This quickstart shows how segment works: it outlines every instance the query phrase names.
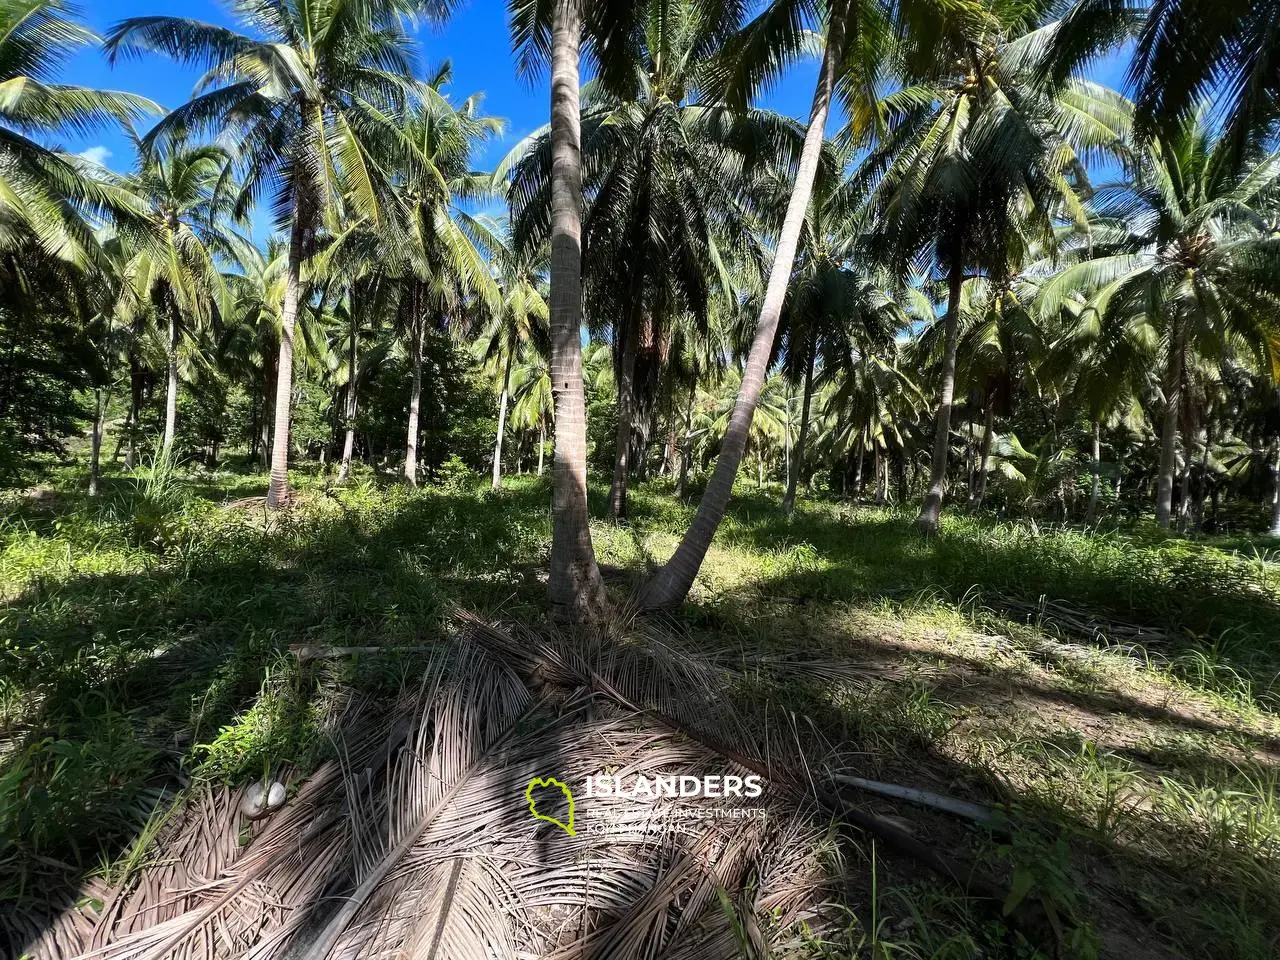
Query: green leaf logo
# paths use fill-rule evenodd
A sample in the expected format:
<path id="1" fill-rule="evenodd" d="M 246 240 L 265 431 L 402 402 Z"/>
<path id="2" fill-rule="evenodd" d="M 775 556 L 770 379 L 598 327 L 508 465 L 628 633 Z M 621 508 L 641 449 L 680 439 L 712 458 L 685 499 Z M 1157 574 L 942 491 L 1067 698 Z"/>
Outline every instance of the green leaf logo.
<path id="1" fill-rule="evenodd" d="M 530 812 L 536 819 L 552 823 L 566 831 L 571 836 L 575 836 L 574 823 L 574 800 L 570 789 L 562 782 L 554 778 L 534 778 L 529 784 L 525 793 L 525 798 L 529 805 Z M 537 809 L 537 802 L 532 795 L 535 788 L 549 788 L 558 787 L 568 802 L 568 814 L 567 823 L 563 822 L 557 818 L 539 813 Z"/>

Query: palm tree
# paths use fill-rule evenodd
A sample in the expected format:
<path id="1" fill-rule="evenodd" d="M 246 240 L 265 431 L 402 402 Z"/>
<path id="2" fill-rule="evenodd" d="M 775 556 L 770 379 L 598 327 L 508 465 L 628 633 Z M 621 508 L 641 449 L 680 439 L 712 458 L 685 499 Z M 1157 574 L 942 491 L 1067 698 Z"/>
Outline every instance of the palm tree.
<path id="1" fill-rule="evenodd" d="M 221 364 L 243 382 L 250 384 L 251 395 L 255 395 L 249 443 L 251 455 L 267 467 L 272 429 L 271 415 L 275 397 L 288 251 L 281 239 L 271 237 L 264 250 L 243 236 L 233 235 L 224 255 L 233 268 L 224 276 L 232 308 L 222 319 L 218 352 Z"/>
<path id="2" fill-rule="evenodd" d="M 641 598 L 642 607 L 657 608 L 678 604 L 687 596 L 726 509 L 750 434 L 751 422 L 766 378 L 784 302 L 823 147 L 827 119 L 838 76 L 857 76 L 860 81 L 875 80 L 864 67 L 867 61 L 859 56 L 876 43 L 873 27 L 878 15 L 862 0 L 836 0 L 829 6 L 824 50 L 795 181 L 777 243 L 756 330 L 733 412 L 712 477 L 692 523 L 673 555 L 644 588 Z M 731 74 L 726 84 L 728 101 L 743 106 L 749 94 L 778 65 L 801 48 L 805 40 L 796 4 L 779 0 L 768 7 L 727 45 L 721 62 Z M 851 23 L 859 33 L 853 38 L 845 35 Z M 847 47 L 855 63 L 845 63 Z"/>
<path id="3" fill-rule="evenodd" d="M 1047 283 L 1041 297 L 1042 308 L 1051 312 L 1072 296 L 1084 295 L 1106 323 L 1125 325 L 1145 322 L 1159 335 L 1163 350 L 1161 445 L 1156 492 L 1156 520 L 1163 529 L 1170 525 L 1178 451 L 1180 403 L 1196 356 L 1217 362 L 1234 348 L 1250 352 L 1264 369 L 1275 371 L 1280 329 L 1276 316 L 1280 298 L 1280 270 L 1274 229 L 1260 213 L 1260 204 L 1280 186 L 1280 153 L 1253 155 L 1237 166 L 1234 145 L 1223 136 L 1215 137 L 1204 118 L 1192 118 L 1172 137 L 1162 137 L 1146 145 L 1135 180 L 1099 190 L 1096 205 L 1100 217 L 1110 221 L 1119 238 L 1114 250 L 1069 268 Z"/>
<path id="4" fill-rule="evenodd" d="M 430 323 L 459 332 L 465 328 L 463 313 L 472 298 L 491 313 L 500 308 L 498 290 L 479 246 L 497 247 L 498 241 L 491 226 L 465 213 L 458 205 L 461 200 L 474 199 L 486 191 L 491 178 L 468 169 L 473 152 L 486 139 L 501 133 L 504 123 L 498 118 L 479 116 L 479 97 L 469 97 L 456 108 L 442 92 L 452 76 L 447 61 L 422 88 L 420 102 L 401 125 L 400 140 L 408 162 L 396 178 L 395 215 L 387 251 L 393 262 L 390 271 L 403 286 L 397 323 L 410 355 L 412 375 L 404 470 L 405 483 L 416 487 L 424 340 Z"/>
<path id="5" fill-rule="evenodd" d="M 82 133 L 113 124 L 128 125 L 148 114 L 162 112 L 158 106 L 143 97 L 57 83 L 52 80 L 62 65 L 81 48 L 98 43 L 98 36 L 75 21 L 71 5 L 61 0 L 0 0 L 0 131 L 0 250 L 12 250 L 29 240 L 47 256 L 83 265 L 98 254 L 98 242 L 83 214 L 105 212 L 113 207 L 112 197 L 100 187 L 94 166 L 40 144 L 35 138 L 55 136 L 70 131 Z"/>
<path id="6" fill-rule="evenodd" d="M 547 428 L 551 424 L 554 410 L 553 398 L 548 365 L 541 352 L 529 351 L 532 355 L 512 371 L 510 387 L 512 400 L 511 425 L 517 429 L 538 431 L 537 476 L 543 476 Z"/>
<path id="7" fill-rule="evenodd" d="M 392 156 L 414 169 L 401 144 L 396 119 L 418 92 L 404 17 L 420 11 L 442 16 L 448 5 L 430 0 L 366 0 L 356 6 L 343 0 L 314 0 L 303 5 L 274 0 L 234 0 L 233 9 L 250 33 L 171 16 L 135 17 L 119 23 L 110 32 L 104 45 L 110 60 L 153 50 L 207 71 L 192 100 L 168 115 L 143 141 L 148 150 L 188 130 L 215 128 L 239 178 L 233 212 L 242 217 L 265 189 L 274 188 L 278 226 L 289 235 L 280 342 L 268 507 L 279 508 L 288 498 L 287 474 L 295 328 L 300 306 L 307 298 L 301 269 L 325 229 L 335 233 L 344 208 L 356 219 L 379 220 L 384 204 L 379 161 Z"/>
<path id="8" fill-rule="evenodd" d="M 551 71 L 550 194 L 550 315 L 552 380 L 555 402 L 556 441 L 553 480 L 553 528 L 548 590 L 555 615 L 573 621 L 592 619 L 603 609 L 604 591 L 591 539 L 587 501 L 586 410 L 582 371 L 582 183 L 579 73 L 585 22 L 588 54 L 603 51 L 608 55 L 598 59 L 597 74 L 603 85 L 625 87 L 631 61 L 627 54 L 627 41 L 636 31 L 634 5 L 591 2 L 584 11 L 585 0 L 511 0 L 511 22 L 519 72 L 529 77 L 542 68 L 549 55 Z"/>
<path id="9" fill-rule="evenodd" d="M 823 374 L 854 365 L 869 353 L 877 353 L 896 332 L 906 328 L 906 317 L 876 279 L 857 270 L 857 264 L 870 262 L 868 252 L 858 247 L 863 233 L 861 194 L 856 183 L 843 177 L 843 157 L 833 148 L 833 162 L 819 170 L 801 240 L 798 261 L 784 304 L 776 348 L 790 381 L 801 386 L 801 404 L 793 459 L 796 469 L 789 470 L 782 511 L 789 516 L 793 513 L 799 478 L 804 471 L 815 376 L 820 361 Z"/>
<path id="10" fill-rule="evenodd" d="M 501 485 L 503 448 L 509 403 L 513 395 L 512 370 L 519 361 L 530 362 L 529 354 L 545 354 L 549 346 L 547 329 L 549 310 L 541 289 L 540 277 L 545 265 L 540 259 L 523 253 L 508 235 L 504 244 L 492 251 L 503 303 L 483 330 L 477 344 L 478 359 L 496 365 L 501 372 L 498 424 L 494 447 L 491 485 L 496 491 Z M 538 427 L 545 432 L 546 421 L 539 416 Z"/>
<path id="11" fill-rule="evenodd" d="M 711 283 L 728 284 L 726 265 L 748 233 L 741 205 L 752 166 L 762 158 L 793 152 L 794 125 L 767 110 L 734 111 L 704 89 L 721 48 L 738 24 L 738 7 L 684 0 L 647 0 L 639 5 L 642 27 L 634 46 L 630 88 L 622 94 L 596 81 L 583 88 L 582 145 L 588 203 L 583 225 L 586 300 L 594 331 L 609 329 L 618 381 L 618 412 L 610 512 L 615 521 L 625 517 L 627 486 L 635 437 L 647 438 L 675 323 L 689 313 L 705 326 Z M 542 129 L 517 146 L 495 175 L 512 174 L 511 194 L 519 238 L 538 244 L 547 222 L 548 134 Z"/>
<path id="12" fill-rule="evenodd" d="M 1243 162 L 1251 149 L 1270 137 L 1280 113 L 1280 35 L 1276 28 L 1280 10 L 1273 0 L 1167 0 L 1149 5 L 1113 0 L 1075 0 L 1045 39 L 1052 51 L 1043 61 L 1042 72 L 1055 81 L 1067 75 L 1077 66 L 1137 36 L 1128 72 L 1128 84 L 1135 92 L 1136 123 L 1142 134 L 1176 137 L 1181 126 L 1193 117 L 1205 101 L 1213 100 L 1233 166 Z"/>
<path id="13" fill-rule="evenodd" d="M 964 13 L 942 18 L 936 43 L 919 64 L 906 55 L 908 86 L 888 96 L 881 107 L 893 130 L 865 163 L 863 175 L 875 183 L 875 205 L 884 245 L 904 268 L 924 258 L 935 267 L 945 288 L 944 340 L 929 487 L 917 521 L 922 534 L 937 531 L 946 484 L 961 298 L 969 271 L 1004 275 L 1009 239 L 1016 230 L 1051 241 L 1054 219 L 1065 216 L 1084 226 L 1076 189 L 1084 189 L 1082 158 L 1105 148 L 1119 150 L 1128 129 L 1127 105 L 1118 95 L 1096 85 L 1074 81 L 1052 95 L 1036 83 L 1028 51 L 1041 27 L 1038 9 L 993 7 L 975 18 Z"/>
<path id="14" fill-rule="evenodd" d="M 176 141 L 144 155 L 138 172 L 119 181 L 148 216 L 133 245 L 134 253 L 122 268 L 155 306 L 155 313 L 166 323 L 165 350 L 167 372 L 165 413 L 162 450 L 168 456 L 175 438 L 179 381 L 179 349 L 182 338 L 192 327 L 208 327 L 217 309 L 227 312 L 226 286 L 215 262 L 215 252 L 227 249 L 231 243 L 215 200 L 215 188 L 226 165 L 226 153 L 214 146 L 190 147 Z"/>

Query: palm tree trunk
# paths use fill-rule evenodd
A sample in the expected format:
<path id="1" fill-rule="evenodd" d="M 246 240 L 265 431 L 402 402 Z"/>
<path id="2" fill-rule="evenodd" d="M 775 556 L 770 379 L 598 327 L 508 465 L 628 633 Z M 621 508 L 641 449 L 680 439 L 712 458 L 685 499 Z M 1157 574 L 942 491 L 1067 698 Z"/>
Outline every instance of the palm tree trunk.
<path id="1" fill-rule="evenodd" d="M 176 431 L 178 380 L 178 338 L 179 322 L 177 305 L 170 295 L 168 299 L 168 335 L 166 348 L 167 360 L 166 412 L 163 439 L 163 452 L 166 457 L 170 454 L 174 442 Z"/>
<path id="2" fill-rule="evenodd" d="M 745 450 L 752 422 L 766 374 L 804 220 L 807 213 L 824 139 L 837 67 L 843 56 L 846 3 L 832 3 L 824 55 L 816 86 L 805 141 L 782 229 L 779 235 L 766 292 L 740 389 L 713 473 L 694 520 L 672 557 L 643 589 L 640 602 L 647 609 L 677 605 L 687 596 L 726 510 Z"/>
<path id="3" fill-rule="evenodd" d="M 863 476 L 865 456 L 864 444 L 865 428 L 857 434 L 852 452 L 854 459 L 854 474 L 853 478 L 854 498 L 858 500 L 862 498 L 864 486 L 864 480 Z"/>
<path id="4" fill-rule="evenodd" d="M 544 475 L 544 459 L 546 438 L 545 423 L 540 417 L 539 422 L 539 436 L 538 457 L 537 476 L 540 477 Z"/>
<path id="5" fill-rule="evenodd" d="M 418 451 L 423 353 L 423 337 L 426 323 L 419 317 L 414 319 L 414 327 L 411 332 L 412 375 L 404 470 L 404 480 L 409 487 L 418 487 Z"/>
<path id="6" fill-rule="evenodd" d="M 358 331 L 354 315 L 354 305 L 352 305 L 352 317 L 348 358 L 348 375 L 343 452 L 337 483 L 342 484 L 349 478 L 354 451 L 355 427 L 358 400 L 357 391 L 357 365 Z"/>
<path id="7" fill-rule="evenodd" d="M 803 468 L 807 436 L 807 429 L 811 406 L 812 384 L 816 354 L 816 338 L 811 336 L 804 378 L 801 415 L 798 427 L 798 435 L 794 455 L 794 466 L 789 472 L 787 491 L 784 497 L 783 506 L 784 515 L 793 515 L 799 476 Z"/>
<path id="8" fill-rule="evenodd" d="M 1183 325 L 1175 319 L 1176 328 L 1171 338 L 1165 382 L 1165 407 L 1161 437 L 1161 450 L 1156 491 L 1156 522 L 1161 529 L 1169 529 L 1172 513 L 1172 498 L 1177 455 L 1179 402 L 1182 384 L 1184 341 Z"/>
<path id="9" fill-rule="evenodd" d="M 91 438 L 91 447 L 88 495 L 92 497 L 97 495 L 99 491 L 100 473 L 100 457 L 105 427 L 105 422 L 109 393 L 99 388 L 95 388 L 94 393 L 95 404 Z"/>
<path id="10" fill-rule="evenodd" d="M 994 409 L 989 395 L 986 405 L 983 435 L 980 458 L 977 475 L 977 487 L 974 502 L 975 508 L 981 508 L 985 495 L 987 487 L 990 456 L 993 439 L 993 431 Z"/>
<path id="11" fill-rule="evenodd" d="M 1086 517 L 1086 524 L 1091 525 L 1096 522 L 1098 510 L 1100 493 L 1100 460 L 1101 454 L 1100 431 L 1101 426 L 1100 421 L 1094 420 L 1092 434 L 1091 492 Z"/>
<path id="12" fill-rule="evenodd" d="M 1274 467 L 1273 492 L 1271 535 L 1275 537 L 1280 537 L 1280 442 L 1278 442 Z M 1216 514 L 1216 500 L 1215 502 L 1215 516 Z"/>
<path id="13" fill-rule="evenodd" d="M 1196 485 L 1195 498 L 1193 513 L 1194 523 L 1194 530 L 1198 533 L 1202 530 L 1204 517 L 1204 506 L 1209 484 L 1209 463 L 1213 438 L 1212 405 L 1206 408 L 1205 423 L 1205 441 L 1203 447 L 1198 481 Z"/>
<path id="14" fill-rule="evenodd" d="M 279 362 L 278 344 L 277 350 L 268 360 L 264 357 L 264 386 L 262 400 L 261 422 L 259 427 L 258 455 L 261 466 L 270 468 L 271 433 L 273 424 L 272 419 L 272 408 L 275 401 L 277 386 L 277 374 Z"/>
<path id="15" fill-rule="evenodd" d="M 270 482 L 266 504 L 268 509 L 277 509 L 286 505 L 289 495 L 287 474 L 290 438 L 294 335 L 301 294 L 301 266 L 304 253 L 304 240 L 306 229 L 303 218 L 299 184 L 295 182 L 291 230 L 276 377 L 274 427 L 270 463 Z"/>
<path id="16" fill-rule="evenodd" d="M 874 448 L 874 458 L 876 482 L 876 505 L 881 506 L 886 505 L 888 494 L 888 465 L 882 454 L 881 448 L 878 443 Z"/>
<path id="17" fill-rule="evenodd" d="M 579 103 L 579 65 L 583 0 L 554 0 L 552 19 L 551 135 L 552 155 L 551 186 L 552 200 L 550 290 L 552 353 L 551 372 L 556 424 L 553 475 L 553 529 L 548 586 L 549 599 L 554 616 L 576 622 L 593 619 L 603 610 L 604 592 L 591 539 L 588 510 L 586 455 L 586 416 L 581 350 L 582 296 L 581 273 L 581 210 L 583 199 L 581 160 L 581 123 Z"/>
<path id="18" fill-rule="evenodd" d="M 498 490 L 501 486 L 501 473 L 504 437 L 507 415 L 510 379 L 515 350 L 513 345 L 509 350 L 504 366 L 504 372 L 499 407 L 499 414 L 493 459 L 491 489 Z"/>
<path id="19" fill-rule="evenodd" d="M 930 478 L 930 485 L 917 520 L 917 528 L 924 536 L 933 536 L 938 530 L 942 503 L 945 495 L 950 436 L 950 426 L 954 391 L 959 307 L 963 281 L 963 264 L 961 258 L 956 255 L 950 268 L 948 306 L 945 321 L 945 340 L 940 397 L 936 418 L 935 436 Z"/>
<path id="20" fill-rule="evenodd" d="M 636 354 L 638 347 L 641 297 L 637 291 L 633 291 L 635 307 L 624 335 L 619 367 L 618 388 L 618 418 L 615 439 L 615 463 L 610 495 L 610 517 L 615 521 L 625 520 L 628 476 L 630 465 L 630 449 L 634 428 L 636 410 L 635 381 Z"/>
<path id="21" fill-rule="evenodd" d="M 689 473 L 692 456 L 693 430 L 693 419 L 697 385 L 697 366 L 695 363 L 693 383 L 691 387 L 685 417 L 684 436 L 680 452 L 680 468 L 675 492 L 676 498 L 683 499 L 686 493 Z"/>
<path id="22" fill-rule="evenodd" d="M 129 358 L 130 362 L 130 407 L 125 423 L 125 430 L 119 439 L 112 459 L 113 463 L 118 460 L 122 447 L 127 441 L 126 468 L 132 470 L 136 463 L 137 431 L 143 400 L 143 375 L 137 355 L 131 349 Z"/>

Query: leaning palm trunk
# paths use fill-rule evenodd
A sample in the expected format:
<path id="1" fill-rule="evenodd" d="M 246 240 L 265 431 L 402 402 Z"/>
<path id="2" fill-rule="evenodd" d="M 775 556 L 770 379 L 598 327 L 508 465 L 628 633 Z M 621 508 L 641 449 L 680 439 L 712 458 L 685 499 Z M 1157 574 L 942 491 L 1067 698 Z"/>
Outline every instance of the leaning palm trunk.
<path id="1" fill-rule="evenodd" d="M 555 0 L 552 23 L 551 135 L 552 152 L 551 188 L 552 198 L 550 286 L 550 310 L 552 346 L 551 373 L 556 425 L 553 474 L 553 529 L 548 587 L 549 601 L 556 616 L 573 621 L 591 620 L 603 609 L 604 595 L 589 528 L 586 458 L 586 415 L 581 350 L 582 293 L 581 274 L 581 207 L 583 203 L 579 95 L 579 56 L 582 0 Z"/>
<path id="2" fill-rule="evenodd" d="M 809 205 L 823 143 L 837 66 L 841 59 L 844 45 L 844 4 L 833 5 L 823 61 L 813 99 L 811 115 L 793 189 L 778 241 L 762 308 L 738 395 L 716 465 L 694 520 L 674 554 L 645 587 L 640 601 L 646 609 L 677 605 L 687 596 L 727 507 L 747 443 L 754 414 L 764 382 L 803 224 Z"/>
<path id="3" fill-rule="evenodd" d="M 170 453 L 174 442 L 176 430 L 178 380 L 178 311 L 176 303 L 170 300 L 168 313 L 169 317 L 167 347 L 167 366 L 166 411 L 163 439 L 163 451 L 166 456 Z"/>
<path id="4" fill-rule="evenodd" d="M 1177 457 L 1179 403 L 1182 383 L 1184 342 L 1182 326 L 1175 317 L 1176 327 L 1170 340 L 1170 348 L 1165 383 L 1165 408 L 1161 436 L 1161 448 L 1156 493 L 1156 522 L 1161 529 L 1169 529 L 1172 513 L 1172 497 Z"/>
<path id="5" fill-rule="evenodd" d="M 638 316 L 633 315 L 624 337 L 619 371 L 618 390 L 618 420 L 615 439 L 615 463 L 610 495 L 610 517 L 616 521 L 625 519 L 630 452 L 636 411 L 635 382 L 636 353 L 638 346 Z"/>
<path id="6" fill-rule="evenodd" d="M 1091 492 L 1086 517 L 1086 524 L 1091 525 L 1096 522 L 1098 510 L 1100 493 L 1100 470 L 1101 464 L 1100 421 L 1094 420 L 1092 434 Z"/>
<path id="7" fill-rule="evenodd" d="M 940 395 L 936 418 L 934 447 L 931 466 L 930 485 L 917 520 L 917 527 L 923 535 L 931 536 L 937 533 L 942 505 L 946 490 L 946 478 L 950 440 L 950 425 L 954 393 L 959 307 L 963 281 L 963 264 L 957 255 L 950 268 L 948 307 L 945 319 L 945 341 Z"/>
<path id="8" fill-rule="evenodd" d="M 977 486 L 974 504 L 975 508 L 980 508 L 984 500 L 987 487 L 990 456 L 993 439 L 993 425 L 994 415 L 993 406 L 989 397 L 986 406 L 984 428 L 977 479 Z"/>
<path id="9" fill-rule="evenodd" d="M 349 348 L 347 394 L 344 414 L 345 418 L 345 432 L 342 458 L 337 483 L 342 484 L 349 478 L 354 451 L 355 421 L 357 410 L 357 330 L 353 319 Z"/>
<path id="10" fill-rule="evenodd" d="M 511 369 L 515 351 L 513 347 L 509 351 L 504 367 L 504 372 L 499 407 L 499 414 L 493 459 L 492 478 L 492 489 L 497 490 L 501 485 L 501 473 L 504 437 L 507 415 Z"/>
<path id="11" fill-rule="evenodd" d="M 411 333 L 412 339 L 412 377 L 409 410 L 404 471 L 404 479 L 407 486 L 414 487 L 418 486 L 418 446 L 420 423 L 420 409 L 423 354 L 423 335 L 425 324 L 419 323 Z"/>
<path id="12" fill-rule="evenodd" d="M 801 415 L 798 427 L 798 436 L 794 452 L 793 463 L 789 469 L 788 484 L 783 503 L 783 511 L 788 516 L 793 515 L 799 474 L 803 468 L 810 411 L 813 373 L 816 349 L 815 345 L 811 344 L 807 359 L 805 372 Z"/>
<path id="13" fill-rule="evenodd" d="M 301 292 L 301 267 L 304 251 L 304 226 L 298 185 L 295 185 L 291 231 L 276 378 L 274 430 L 272 442 L 270 466 L 270 482 L 267 498 L 268 510 L 284 507 L 289 495 L 287 470 L 290 438 L 291 404 L 293 364 L 293 340 Z"/>

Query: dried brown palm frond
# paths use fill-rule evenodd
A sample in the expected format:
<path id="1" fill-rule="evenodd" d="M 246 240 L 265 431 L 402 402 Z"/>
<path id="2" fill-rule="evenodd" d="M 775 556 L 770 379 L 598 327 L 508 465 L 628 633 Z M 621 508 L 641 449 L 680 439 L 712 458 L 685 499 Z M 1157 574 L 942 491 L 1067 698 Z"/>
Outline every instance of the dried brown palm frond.
<path id="1" fill-rule="evenodd" d="M 283 809 L 250 826 L 236 814 L 241 792 L 211 786 L 198 791 L 165 831 L 153 859 L 125 884 L 104 897 L 102 910 L 73 909 L 24 948 L 40 957 L 162 958 L 409 957 L 416 958 L 738 956 L 740 943 L 719 896 L 725 890 L 741 912 L 774 919 L 752 922 L 763 944 L 803 919 L 816 923 L 834 888 L 821 863 L 831 819 L 811 802 L 790 792 L 766 795 L 759 819 L 700 819 L 708 801 L 692 798 L 640 802 L 599 796 L 579 806 L 575 835 L 531 818 L 523 791 L 534 777 L 556 776 L 571 781 L 603 771 L 647 777 L 748 771 L 633 704 L 659 701 L 674 712 L 687 698 L 716 697 L 725 690 L 721 673 L 640 641 L 587 647 L 494 631 L 495 642 L 481 642 L 472 623 L 455 646 L 427 664 L 421 689 L 390 710 L 352 701 L 335 723 L 336 759 L 308 778 Z"/>
<path id="2" fill-rule="evenodd" d="M 495 626 L 458 611 L 455 644 L 435 649 L 416 692 L 390 707 L 352 699 L 332 719 L 336 759 L 306 778 L 285 807 L 252 824 L 236 813 L 242 792 L 209 786 L 197 791 L 164 832 L 153 859 L 117 889 L 98 894 L 101 910 L 71 909 L 25 946 L 36 957 L 147 960 L 223 958 L 409 958 L 427 960 L 526 958 L 766 957 L 794 947 L 800 923 L 820 932 L 831 918 L 824 908 L 844 885 L 836 851 L 839 821 L 862 827 L 974 893 L 995 898 L 1004 892 L 890 822 L 849 801 L 836 776 L 856 762 L 858 744 L 833 744 L 771 699 L 767 686 L 743 685 L 744 650 L 695 651 L 682 637 L 623 623 L 600 635 L 570 637 Z M 574 834 L 531 817 L 524 789 L 536 778 L 555 777 L 572 785 L 600 772 L 624 776 L 761 775 L 769 785 L 749 817 L 736 818 L 729 800 L 712 809 L 703 798 L 631 799 L 596 795 L 577 804 Z M 809 674 L 828 684 L 856 682 L 859 670 L 832 665 Z M 781 677 L 808 665 L 755 659 L 756 667 Z"/>

